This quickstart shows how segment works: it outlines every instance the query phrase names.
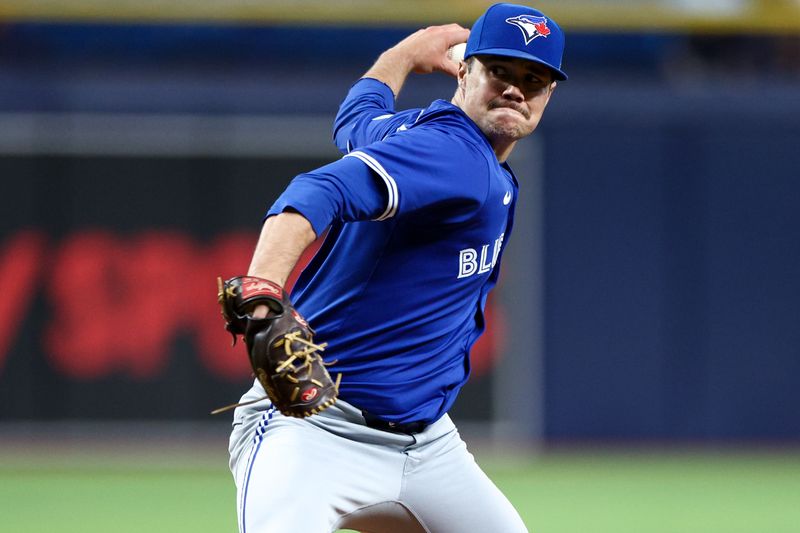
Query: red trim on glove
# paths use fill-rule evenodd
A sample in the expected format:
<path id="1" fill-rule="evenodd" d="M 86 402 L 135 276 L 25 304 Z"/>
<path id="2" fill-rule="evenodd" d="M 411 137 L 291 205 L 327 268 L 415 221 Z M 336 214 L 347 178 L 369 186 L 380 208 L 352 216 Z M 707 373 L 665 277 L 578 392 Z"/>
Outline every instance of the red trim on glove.
<path id="1" fill-rule="evenodd" d="M 241 298 L 245 300 L 257 296 L 272 296 L 282 301 L 284 294 L 283 289 L 277 284 L 265 279 L 256 277 L 246 276 L 241 278 L 241 287 L 242 293 Z"/>

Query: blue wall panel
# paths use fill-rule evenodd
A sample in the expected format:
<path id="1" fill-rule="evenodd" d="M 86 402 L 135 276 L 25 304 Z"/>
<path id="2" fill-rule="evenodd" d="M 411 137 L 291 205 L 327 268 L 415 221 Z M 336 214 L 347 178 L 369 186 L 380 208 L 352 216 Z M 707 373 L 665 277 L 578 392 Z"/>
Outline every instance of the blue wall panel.
<path id="1" fill-rule="evenodd" d="M 800 436 L 798 372 L 800 368 L 800 175 L 800 123 L 788 120 L 760 121 L 759 101 L 754 95 L 751 108 L 673 114 L 650 110 L 648 120 L 616 120 L 613 110 L 583 113 L 565 125 L 547 123 L 546 248 L 546 362 L 547 434 L 553 439 L 785 439 Z"/>

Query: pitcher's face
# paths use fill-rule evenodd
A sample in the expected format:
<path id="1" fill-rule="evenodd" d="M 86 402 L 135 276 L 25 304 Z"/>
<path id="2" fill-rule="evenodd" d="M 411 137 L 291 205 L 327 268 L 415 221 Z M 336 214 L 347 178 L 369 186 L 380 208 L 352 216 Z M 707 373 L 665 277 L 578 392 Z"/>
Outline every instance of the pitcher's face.
<path id="1" fill-rule="evenodd" d="M 496 141 L 513 142 L 531 134 L 537 126 L 556 84 L 549 69 L 537 63 L 523 59 L 499 56 L 483 55 L 476 56 L 474 61 L 462 63 L 459 73 L 459 91 L 464 91 L 456 99 L 457 104 L 478 126 L 493 144 Z"/>

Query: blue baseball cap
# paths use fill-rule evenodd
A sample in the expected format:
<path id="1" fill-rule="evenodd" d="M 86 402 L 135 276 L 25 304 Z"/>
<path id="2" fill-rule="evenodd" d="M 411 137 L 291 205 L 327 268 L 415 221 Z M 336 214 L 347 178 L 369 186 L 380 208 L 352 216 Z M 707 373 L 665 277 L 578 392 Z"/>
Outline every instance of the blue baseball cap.
<path id="1" fill-rule="evenodd" d="M 491 6 L 473 25 L 466 47 L 464 58 L 482 54 L 521 58 L 541 64 L 549 68 L 556 80 L 567 80 L 567 75 L 561 69 L 564 46 L 564 34 L 556 22 L 539 11 L 529 7 L 506 3 L 499 3 Z"/>

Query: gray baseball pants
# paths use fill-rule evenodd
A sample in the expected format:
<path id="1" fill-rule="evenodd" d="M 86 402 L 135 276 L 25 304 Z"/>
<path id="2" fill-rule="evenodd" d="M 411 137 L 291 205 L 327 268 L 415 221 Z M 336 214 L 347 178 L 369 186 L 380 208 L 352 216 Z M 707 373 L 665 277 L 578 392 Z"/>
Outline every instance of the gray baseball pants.
<path id="1" fill-rule="evenodd" d="M 519 515 L 507 499 L 477 465 L 448 415 L 421 432 L 411 435 L 369 428 L 359 410 L 341 400 L 320 414 L 302 420 L 283 416 L 265 400 L 236 409 L 230 441 L 230 465 L 237 487 L 237 505 L 240 533 L 329 533 L 340 529 L 351 529 L 366 533 L 458 533 L 485 532 L 521 533 L 527 530 Z M 264 396 L 262 387 L 257 384 L 241 400 L 246 401 Z"/>

